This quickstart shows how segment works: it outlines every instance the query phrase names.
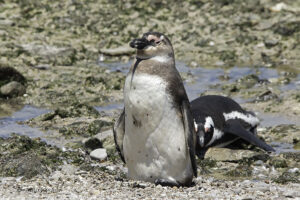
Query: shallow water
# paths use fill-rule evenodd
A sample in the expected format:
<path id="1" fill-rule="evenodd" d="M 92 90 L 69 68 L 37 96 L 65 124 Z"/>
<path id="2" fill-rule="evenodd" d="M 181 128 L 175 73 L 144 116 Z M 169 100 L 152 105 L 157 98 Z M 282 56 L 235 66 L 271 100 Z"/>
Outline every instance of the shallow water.
<path id="1" fill-rule="evenodd" d="M 277 69 L 262 67 L 234 67 L 226 69 L 220 68 L 207 68 L 203 67 L 191 68 L 186 64 L 182 62 L 176 62 L 176 67 L 180 73 L 185 74 L 192 77 L 184 81 L 184 83 L 188 96 L 190 100 L 197 98 L 200 94 L 207 90 L 218 90 L 218 88 L 213 89 L 210 87 L 220 83 L 226 82 L 226 81 L 222 81 L 220 77 L 225 75 L 229 77 L 228 83 L 232 83 L 239 79 L 243 77 L 251 74 L 255 74 L 262 80 L 266 80 L 274 78 L 280 78 L 281 68 Z M 105 63 L 101 62 L 100 65 L 106 68 L 111 71 L 118 71 L 127 74 L 131 65 L 133 61 L 131 61 L 124 63 L 119 62 L 115 62 Z M 295 89 L 300 90 L 300 73 L 294 80 L 287 84 L 283 84 L 278 88 L 281 90 L 293 90 Z M 248 101 L 246 99 L 240 99 L 239 103 Z"/>
<path id="2" fill-rule="evenodd" d="M 293 124 L 300 124 L 300 118 L 295 118 L 274 113 L 275 114 L 265 113 L 258 113 L 258 115 L 261 120 L 260 126 L 262 127 L 266 127 L 275 126 L 281 124 L 288 124 L 286 125 Z"/>
<path id="3" fill-rule="evenodd" d="M 294 145 L 293 144 L 278 142 L 271 142 L 271 144 L 270 145 L 275 149 L 276 153 L 294 152 L 299 152 L 300 150 L 298 150 L 294 149 Z"/>
<path id="4" fill-rule="evenodd" d="M 52 131 L 43 131 L 37 128 L 34 128 L 27 125 L 23 123 L 23 122 L 39 116 L 46 113 L 50 112 L 50 110 L 42 108 L 38 108 L 34 106 L 30 105 L 25 105 L 19 110 L 18 110 L 11 115 L 10 116 L 0 117 L 0 137 L 5 138 L 7 138 L 11 136 L 11 134 L 24 135 L 28 136 L 32 138 L 37 138 L 38 136 L 41 140 L 46 142 L 47 144 L 54 145 L 60 148 L 64 147 L 66 143 L 73 141 L 77 142 L 76 138 L 71 139 L 67 139 L 56 134 Z"/>
<path id="5" fill-rule="evenodd" d="M 4 138 L 9 137 L 11 133 L 14 133 L 22 135 L 26 135 L 30 137 L 43 137 L 44 133 L 38 129 L 30 127 L 30 126 L 18 123 L 18 122 L 22 122 L 46 113 L 50 111 L 49 110 L 28 105 L 25 105 L 22 109 L 15 112 L 10 116 L 2 117 L 0 119 L 0 137 Z"/>
<path id="6" fill-rule="evenodd" d="M 278 78 L 280 75 L 278 71 L 274 69 L 265 68 L 235 67 L 226 69 L 216 68 L 208 68 L 202 67 L 192 68 L 182 62 L 177 62 L 177 68 L 184 78 L 184 83 L 188 95 L 191 100 L 197 97 L 203 92 L 207 90 L 218 90 L 218 88 L 211 88 L 211 86 L 225 82 L 231 83 L 249 74 L 257 74 L 260 79 Z M 50 132 L 45 133 L 37 128 L 33 128 L 27 125 L 20 123 L 50 111 L 43 108 L 39 108 L 29 105 L 22 106 L 18 105 L 13 109 L 18 110 L 10 114 L 0 111 L 0 137 L 9 137 L 11 133 L 14 133 L 31 137 L 39 137 L 51 144 L 55 144 L 57 145 L 65 143 L 65 139 L 61 142 L 62 139 L 57 138 Z M 261 119 L 261 127 L 275 126 L 281 124 L 300 124 L 300 119 L 296 119 L 278 114 L 274 114 L 258 113 L 258 115 Z M 102 114 L 108 116 L 112 116 L 117 112 L 123 108 L 123 103 L 119 102 L 112 102 L 103 106 L 95 106 L 95 109 Z M 131 66 L 132 61 L 125 63 L 121 63 L 117 62 L 113 63 L 101 63 L 101 65 L 111 71 L 120 71 L 126 74 Z M 300 89 L 300 74 L 297 78 L 288 84 L 281 86 L 281 89 Z M 290 151 L 292 147 L 279 143 L 273 144 L 278 147 L 279 151 Z M 243 103 L 249 101 L 249 99 L 236 98 L 236 102 Z M 228 76 L 229 80 L 221 80 L 220 76 Z"/>

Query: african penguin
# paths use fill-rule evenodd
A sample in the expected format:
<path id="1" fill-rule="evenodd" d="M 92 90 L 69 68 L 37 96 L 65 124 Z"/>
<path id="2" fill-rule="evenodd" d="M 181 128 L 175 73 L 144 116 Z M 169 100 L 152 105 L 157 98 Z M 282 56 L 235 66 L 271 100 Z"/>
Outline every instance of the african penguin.
<path id="1" fill-rule="evenodd" d="M 157 32 L 146 32 L 143 36 L 130 42 L 130 46 L 137 49 L 136 58 L 126 78 L 124 88 L 124 108 L 119 118 L 116 122 L 113 129 L 116 146 L 122 159 L 126 164 L 128 168 L 128 177 L 134 179 L 142 180 L 166 186 L 189 186 L 192 182 L 193 176 L 196 176 L 195 150 L 196 138 L 193 119 L 190 110 L 190 104 L 180 76 L 175 66 L 174 52 L 170 41 L 165 35 Z"/>
<path id="2" fill-rule="evenodd" d="M 205 153 L 209 147 L 224 147 L 228 145 L 241 138 L 242 139 L 269 152 L 274 150 L 273 148 L 261 140 L 256 136 L 256 128 L 259 124 L 259 120 L 254 113 L 243 110 L 240 105 L 233 100 L 229 98 L 221 96 L 215 95 L 209 95 L 207 96 L 203 96 L 191 101 L 191 111 L 195 121 L 195 127 L 197 136 L 196 153 L 199 158 L 203 158 Z"/>

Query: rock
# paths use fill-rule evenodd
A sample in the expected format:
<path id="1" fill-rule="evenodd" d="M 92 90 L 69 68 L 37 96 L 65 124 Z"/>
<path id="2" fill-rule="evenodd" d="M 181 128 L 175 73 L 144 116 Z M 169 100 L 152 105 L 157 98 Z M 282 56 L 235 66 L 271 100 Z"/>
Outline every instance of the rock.
<path id="1" fill-rule="evenodd" d="M 250 166 L 245 164 L 241 164 L 239 165 L 233 169 L 231 170 L 229 169 L 225 174 L 226 176 L 235 177 L 248 177 L 252 176 L 253 167 Z"/>
<path id="2" fill-rule="evenodd" d="M 90 154 L 91 158 L 96 159 L 101 161 L 106 159 L 107 158 L 107 154 L 106 149 L 102 148 L 97 149 L 93 150 Z"/>
<path id="3" fill-rule="evenodd" d="M 295 173 L 299 172 L 299 168 L 292 168 L 287 171 L 290 173 Z"/>
<path id="4" fill-rule="evenodd" d="M 61 170 L 64 174 L 71 175 L 76 173 L 74 172 L 76 172 L 78 168 L 76 166 L 69 164 L 64 164 L 61 168 L 63 169 Z"/>
<path id="5" fill-rule="evenodd" d="M 102 147 L 102 143 L 96 138 L 93 137 L 91 138 L 84 139 L 82 143 L 83 143 L 85 148 L 92 150 L 97 149 Z"/>
<path id="6" fill-rule="evenodd" d="M 7 66 L 3 66 L 0 62 L 0 86 L 1 86 L 12 81 L 16 81 L 24 85 L 26 82 L 26 80 L 24 76 L 19 72 L 15 69 L 11 67 Z"/>
<path id="7" fill-rule="evenodd" d="M 269 9 L 272 11 L 275 12 L 280 12 L 282 10 L 287 9 L 287 5 L 286 4 L 281 2 L 282 3 L 278 3 Z"/>
<path id="8" fill-rule="evenodd" d="M 112 49 L 100 49 L 100 53 L 105 54 L 103 55 L 116 56 L 129 55 L 133 55 L 131 54 L 135 53 L 135 49 L 131 48 L 127 46 L 123 46 L 121 47 L 120 47 Z"/>
<path id="9" fill-rule="evenodd" d="M 113 137 L 113 133 L 111 129 L 103 132 L 101 132 L 90 138 L 83 140 L 83 143 L 86 148 L 93 150 L 99 148 L 105 148 L 106 150 L 110 150 L 115 149 L 114 139 Z"/>
<path id="10" fill-rule="evenodd" d="M 241 160 L 247 158 L 251 158 L 257 155 L 259 155 L 259 153 L 253 151 L 247 150 L 234 150 L 226 148 L 209 148 L 205 155 L 205 158 L 208 158 L 213 159 L 217 161 L 236 161 Z"/>
<path id="11" fill-rule="evenodd" d="M 275 99 L 278 100 L 279 98 L 276 94 L 269 90 L 266 90 L 259 94 L 258 95 L 255 99 L 254 101 L 257 102 L 262 102 L 271 100 Z"/>
<path id="12" fill-rule="evenodd" d="M 6 161 L 6 162 L 1 168 L 2 173 L 5 172 L 3 175 L 14 176 L 23 176 L 27 178 L 31 178 L 37 175 L 38 174 L 44 174 L 48 172 L 48 170 L 45 165 L 43 165 L 42 161 L 37 155 L 33 153 L 34 154 L 29 154 L 17 156 L 14 158 L 7 160 Z"/>
<path id="13" fill-rule="evenodd" d="M 7 19 L 0 19 L 0 26 L 5 26 L 3 27 L 7 26 L 11 26 L 15 25 L 15 22 L 11 20 Z"/>
<path id="14" fill-rule="evenodd" d="M 274 39 L 265 39 L 264 43 L 267 48 L 270 48 L 276 46 L 278 44 L 278 40 Z"/>
<path id="15" fill-rule="evenodd" d="M 278 183 L 285 184 L 289 182 L 298 183 L 300 183 L 300 173 L 292 173 L 287 170 L 288 171 L 283 172 L 281 175 L 274 179 L 275 182 Z"/>
<path id="16" fill-rule="evenodd" d="M 284 168 L 288 167 L 288 165 L 286 159 L 279 157 L 274 157 L 270 159 L 269 163 L 270 165 L 275 167 L 276 168 Z"/>
<path id="17" fill-rule="evenodd" d="M 42 65 L 35 65 L 31 67 L 41 70 L 48 70 L 50 67 L 50 65 L 46 64 L 45 65 L 41 64 Z"/>
<path id="18" fill-rule="evenodd" d="M 113 137 L 113 132 L 111 128 L 110 130 L 108 130 L 97 134 L 93 137 L 97 138 L 100 142 L 103 141 L 109 137 Z"/>
<path id="19" fill-rule="evenodd" d="M 69 107 L 62 107 L 55 110 L 49 113 L 42 115 L 40 119 L 42 121 L 46 121 L 51 120 L 57 116 L 58 116 L 61 118 L 62 118 L 80 117 L 84 115 L 94 117 L 100 117 L 100 115 L 98 111 L 93 107 L 84 103 L 82 103 L 75 101 L 77 102 L 72 103 Z"/>
<path id="20" fill-rule="evenodd" d="M 20 96 L 26 93 L 26 89 L 24 85 L 26 84 L 26 80 L 24 76 L 15 69 L 11 67 L 7 66 L 4 65 L 0 63 L 0 97 L 11 97 Z"/>
<path id="21" fill-rule="evenodd" d="M 290 21 L 288 22 L 282 22 L 277 24 L 274 28 L 274 33 L 281 34 L 279 35 L 286 36 L 291 36 L 295 33 L 296 33 L 300 31 L 300 21 Z"/>
<path id="22" fill-rule="evenodd" d="M 73 64 L 76 60 L 76 51 L 74 48 L 70 47 L 61 47 L 46 45 L 47 44 L 28 43 L 20 46 L 27 52 L 33 56 L 37 56 L 40 63 L 41 62 L 42 62 L 46 64 L 63 65 L 68 66 Z"/>
<path id="23" fill-rule="evenodd" d="M 13 82 L 10 82 L 2 86 L 1 85 L 0 91 L 0 95 L 2 95 L 6 97 L 13 97 L 20 96 L 24 94 L 25 94 L 26 90 L 26 88 L 20 83 L 15 81 L 11 81 Z"/>
<path id="24" fill-rule="evenodd" d="M 50 178 L 50 180 L 58 181 L 60 179 L 64 176 L 63 172 L 62 174 L 61 171 L 54 171 L 49 178 Z"/>
<path id="25" fill-rule="evenodd" d="M 256 28 L 258 30 L 262 30 L 260 31 L 270 29 L 272 27 L 278 22 L 273 19 L 263 19 L 265 20 L 261 20 L 259 24 L 258 24 Z"/>

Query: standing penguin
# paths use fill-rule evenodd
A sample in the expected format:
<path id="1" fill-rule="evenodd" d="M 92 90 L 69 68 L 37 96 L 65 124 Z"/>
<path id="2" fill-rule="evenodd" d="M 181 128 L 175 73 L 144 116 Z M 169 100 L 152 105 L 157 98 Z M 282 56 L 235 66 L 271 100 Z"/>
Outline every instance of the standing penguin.
<path id="1" fill-rule="evenodd" d="M 197 135 L 196 153 L 199 158 L 203 158 L 205 153 L 209 147 L 224 147 L 228 145 L 241 138 L 246 141 L 267 151 L 275 151 L 272 147 L 268 145 L 256 136 L 256 128 L 259 123 L 259 119 L 255 115 L 254 113 L 243 110 L 240 105 L 231 99 L 226 97 L 214 95 L 206 95 L 208 96 L 203 96 L 196 99 L 191 102 L 191 111 L 194 118 Z"/>
<path id="2" fill-rule="evenodd" d="M 122 159 L 127 165 L 129 178 L 152 182 L 166 186 L 187 186 L 191 184 L 193 177 L 197 174 L 195 159 L 195 154 L 196 136 L 194 128 L 194 122 L 191 114 L 189 101 L 180 76 L 175 66 L 174 52 L 170 40 L 164 35 L 157 32 L 146 32 L 141 38 L 132 40 L 130 46 L 137 49 L 136 58 L 126 78 L 124 88 L 124 109 L 119 118 L 116 122 L 113 129 L 116 146 Z"/>

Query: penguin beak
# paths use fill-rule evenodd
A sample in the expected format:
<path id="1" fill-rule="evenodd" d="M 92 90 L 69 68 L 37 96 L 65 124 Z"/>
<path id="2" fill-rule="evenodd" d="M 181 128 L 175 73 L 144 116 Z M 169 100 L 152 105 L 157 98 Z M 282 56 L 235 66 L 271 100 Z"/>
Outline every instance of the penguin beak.
<path id="1" fill-rule="evenodd" d="M 201 147 L 204 147 L 205 140 L 204 142 L 205 135 L 204 126 L 202 124 L 198 124 L 198 129 L 196 133 L 197 139 L 197 141 Z"/>
<path id="2" fill-rule="evenodd" d="M 151 44 L 147 39 L 143 38 L 138 38 L 140 39 L 135 39 L 130 42 L 130 47 L 135 48 L 140 50 L 145 48 L 147 46 Z"/>

